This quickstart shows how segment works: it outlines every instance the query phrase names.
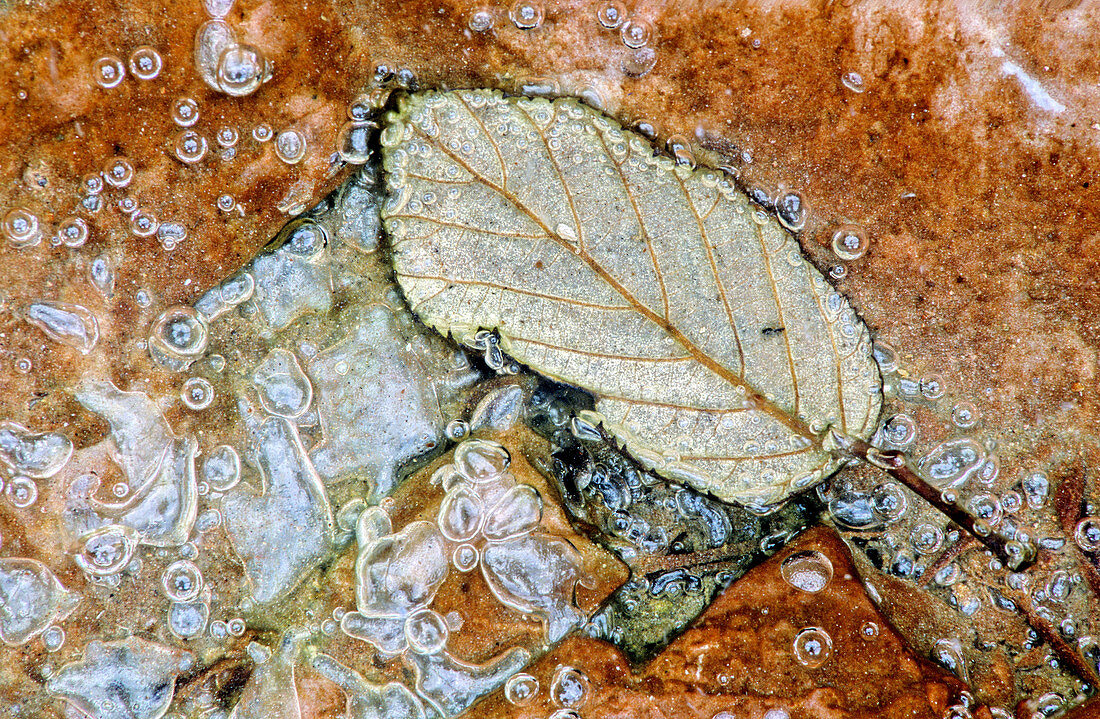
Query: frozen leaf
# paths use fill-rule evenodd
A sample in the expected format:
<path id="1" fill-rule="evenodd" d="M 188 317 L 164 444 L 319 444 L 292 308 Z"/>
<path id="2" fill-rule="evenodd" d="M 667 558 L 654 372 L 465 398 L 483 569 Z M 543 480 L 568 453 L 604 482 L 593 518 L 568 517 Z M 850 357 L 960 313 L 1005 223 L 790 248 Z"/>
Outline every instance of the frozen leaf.
<path id="1" fill-rule="evenodd" d="M 823 445 L 828 428 L 865 439 L 872 432 L 881 404 L 881 381 L 871 354 L 867 329 L 846 302 L 802 256 L 797 242 L 718 173 L 675 165 L 643 139 L 576 101 L 510 98 L 486 91 L 416 93 L 390 116 L 382 140 L 389 198 L 382 214 L 391 239 L 396 274 L 411 307 L 427 324 L 467 342 L 480 330 L 496 331 L 503 351 L 548 377 L 585 388 L 597 394 L 596 416 L 644 465 L 728 500 L 757 505 L 771 504 L 835 471 L 840 462 Z"/>

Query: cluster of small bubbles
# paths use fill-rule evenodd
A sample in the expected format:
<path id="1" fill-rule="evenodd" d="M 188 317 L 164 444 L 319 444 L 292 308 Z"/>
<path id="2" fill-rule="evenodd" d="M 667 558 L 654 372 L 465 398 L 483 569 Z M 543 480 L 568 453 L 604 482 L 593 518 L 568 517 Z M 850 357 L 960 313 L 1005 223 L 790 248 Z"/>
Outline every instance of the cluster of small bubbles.
<path id="1" fill-rule="evenodd" d="M 125 69 L 121 60 L 113 55 L 108 55 L 97 58 L 93 63 L 92 68 L 92 74 L 94 82 L 103 89 L 110 89 L 116 87 L 121 83 L 125 76 Z"/>
<path id="2" fill-rule="evenodd" d="M 288 129 L 279 133 L 275 140 L 275 152 L 277 157 L 286 164 L 295 164 L 301 161 L 305 154 L 306 150 L 306 142 L 304 136 L 296 130 Z"/>
<path id="3" fill-rule="evenodd" d="M 75 557 L 76 562 L 87 574 L 98 577 L 105 577 L 118 574 L 133 558 L 135 543 L 120 525 L 107 525 L 90 533 L 85 537 L 80 554 Z"/>
<path id="4" fill-rule="evenodd" d="M 254 127 L 251 134 L 254 140 L 258 142 L 268 142 L 273 136 L 273 129 L 268 123 L 260 123 Z"/>
<path id="5" fill-rule="evenodd" d="M 981 520 L 989 526 L 993 527 L 999 524 L 1003 516 L 1003 512 L 1001 504 L 996 496 L 988 493 L 984 493 L 973 496 L 968 502 L 967 507 L 970 513 L 976 518 Z"/>
<path id="6" fill-rule="evenodd" d="M 543 21 L 544 13 L 541 5 L 531 0 L 517 0 L 509 9 L 509 18 L 517 28 L 526 30 L 538 28 Z"/>
<path id="7" fill-rule="evenodd" d="M 137 211 L 139 206 L 137 201 L 135 198 L 126 196 L 119 199 L 118 204 L 119 210 L 126 215 L 131 215 Z"/>
<path id="8" fill-rule="evenodd" d="M 174 145 L 175 156 L 182 162 L 186 164 L 192 164 L 201 161 L 208 150 L 208 143 L 204 136 L 193 130 L 188 129 L 181 132 L 177 135 Z"/>
<path id="9" fill-rule="evenodd" d="M 975 405 L 968 401 L 960 401 L 953 406 L 951 415 L 953 424 L 962 429 L 968 429 L 974 427 L 978 420 L 978 411 Z"/>
<path id="10" fill-rule="evenodd" d="M 586 701 L 589 691 L 589 681 L 587 676 L 576 668 L 568 666 L 558 668 L 553 678 L 550 689 L 550 696 L 553 703 L 558 706 L 565 707 L 579 707 Z"/>
<path id="11" fill-rule="evenodd" d="M 178 560 L 167 567 L 162 576 L 162 585 L 166 595 L 172 602 L 191 602 L 198 597 L 203 587 L 203 579 L 200 569 L 191 561 L 186 559 Z"/>
<path id="12" fill-rule="evenodd" d="M 373 122 L 353 121 L 345 122 L 337 135 L 337 151 L 343 161 L 352 164 L 364 164 L 371 158 L 370 138 L 376 126 Z"/>
<path id="13" fill-rule="evenodd" d="M 26 357 L 16 359 L 15 366 L 16 371 L 22 374 L 29 374 L 33 368 L 33 363 L 31 359 Z"/>
<path id="14" fill-rule="evenodd" d="M 1074 535 L 1074 541 L 1080 549 L 1086 552 L 1100 552 L 1100 517 L 1089 516 L 1082 519 L 1076 524 Z"/>
<path id="15" fill-rule="evenodd" d="M 180 97 L 172 104 L 171 114 L 173 121 L 178 125 L 185 128 L 193 126 L 199 120 L 199 111 L 197 102 L 193 98 L 187 97 Z"/>
<path id="16" fill-rule="evenodd" d="M 50 652 L 56 652 L 63 646 L 65 639 L 65 631 L 59 626 L 54 625 L 45 630 L 42 636 L 42 641 L 46 650 Z"/>
<path id="17" fill-rule="evenodd" d="M 218 60 L 217 69 L 217 82 L 219 87 L 225 94 L 236 97 L 242 97 L 253 93 L 266 80 L 270 78 L 270 67 L 263 53 L 254 46 L 246 44 L 232 44 L 223 50 Z"/>
<path id="18" fill-rule="evenodd" d="M 470 430 L 469 424 L 465 421 L 456 419 L 448 423 L 445 428 L 446 437 L 453 441 L 458 441 L 464 438 L 469 434 Z"/>
<path id="19" fill-rule="evenodd" d="M 829 658 L 832 648 L 832 641 L 830 635 L 823 629 L 816 627 L 809 627 L 800 631 L 796 636 L 793 642 L 793 652 L 796 659 L 800 664 L 809 668 L 816 668 L 822 666 Z"/>
<path id="20" fill-rule="evenodd" d="M 89 173 L 82 178 L 82 188 L 90 195 L 98 195 L 104 190 L 104 182 L 101 175 L 97 173 Z"/>
<path id="21" fill-rule="evenodd" d="M 921 379 L 919 383 L 919 389 L 921 394 L 925 399 L 932 400 L 938 400 L 944 396 L 945 390 L 943 379 L 937 375 L 930 375 Z"/>
<path id="22" fill-rule="evenodd" d="M 1 224 L 3 233 L 16 248 L 24 248 L 37 244 L 42 236 L 38 217 L 24 208 L 16 207 L 6 213 Z"/>
<path id="23" fill-rule="evenodd" d="M 912 443 L 916 436 L 916 425 L 913 419 L 904 414 L 899 414 L 890 418 L 883 426 L 883 437 L 889 444 L 902 449 Z"/>
<path id="24" fill-rule="evenodd" d="M 214 396 L 214 389 L 211 383 L 203 377 L 191 377 L 184 382 L 180 396 L 182 401 L 189 409 L 196 410 L 201 410 L 209 407 L 213 400 Z"/>
<path id="25" fill-rule="evenodd" d="M 469 28 L 474 32 L 483 33 L 490 31 L 494 25 L 494 20 L 492 14 L 486 10 L 482 9 L 476 11 L 472 14 L 468 23 Z"/>
<path id="26" fill-rule="evenodd" d="M 98 290 L 102 293 L 104 297 L 109 298 L 113 296 L 114 286 L 114 271 L 107 255 L 100 255 L 92 261 L 89 267 L 89 274 L 92 281 Z"/>
<path id="27" fill-rule="evenodd" d="M 103 172 L 103 177 L 108 184 L 115 188 L 125 188 L 131 183 L 134 173 L 134 168 L 127 158 L 117 157 L 108 162 Z"/>
<path id="28" fill-rule="evenodd" d="M 645 20 L 639 19 L 631 19 L 623 23 L 620 28 L 620 37 L 624 45 L 632 49 L 638 49 L 649 45 L 652 37 L 652 28 Z"/>
<path id="29" fill-rule="evenodd" d="M 457 546 L 452 555 L 452 562 L 456 569 L 461 572 L 467 572 L 471 571 L 477 567 L 480 559 L 480 555 L 479 550 L 473 545 L 468 543 L 464 543 Z"/>
<path id="30" fill-rule="evenodd" d="M 236 202 L 233 196 L 229 194 L 221 194 L 216 201 L 217 208 L 223 212 L 231 212 L 236 206 Z"/>
<path id="31" fill-rule="evenodd" d="M 539 689 L 539 683 L 536 677 L 526 673 L 517 673 L 508 679 L 505 685 L 505 697 L 508 702 L 516 706 L 524 706 L 530 704 L 537 696 Z"/>
<path id="32" fill-rule="evenodd" d="M 163 59 L 156 49 L 146 45 L 137 48 L 131 52 L 128 63 L 130 71 L 138 80 L 148 81 L 157 79 L 163 67 Z"/>
<path id="33" fill-rule="evenodd" d="M 941 548 L 943 544 L 943 531 L 937 526 L 927 523 L 923 523 L 914 528 L 910 536 L 910 543 L 917 552 L 923 555 L 928 555 L 933 554 Z"/>
<path id="34" fill-rule="evenodd" d="M 171 251 L 175 249 L 187 236 L 186 228 L 181 224 L 174 222 L 166 222 L 159 225 L 157 232 L 157 236 L 165 250 Z"/>
<path id="35" fill-rule="evenodd" d="M 68 247 L 81 247 L 86 241 L 89 234 L 89 230 L 87 222 L 83 218 L 75 217 L 71 217 L 61 222 L 58 228 L 58 236 L 62 244 Z"/>
<path id="36" fill-rule="evenodd" d="M 37 501 L 38 495 L 38 489 L 34 481 L 27 477 L 23 476 L 14 476 L 7 484 L 4 488 L 4 495 L 8 502 L 15 508 L 22 509 L 32 506 Z"/>
<path id="37" fill-rule="evenodd" d="M 230 148 L 235 146 L 239 139 L 239 134 L 236 128 L 229 126 L 220 128 L 216 135 L 216 140 L 219 146 L 226 148 Z"/>
<path id="38" fill-rule="evenodd" d="M 130 227 L 131 231 L 135 236 L 142 237 L 147 237 L 156 233 L 159 227 L 159 222 L 155 216 L 150 212 L 146 210 L 137 210 L 132 216 L 130 222 Z"/>
<path id="39" fill-rule="evenodd" d="M 813 550 L 806 550 L 791 554 L 782 561 L 780 569 L 783 579 L 794 588 L 807 593 L 816 593 L 824 589 L 832 579 L 833 573 L 833 567 L 829 558 L 820 552 Z"/>
<path id="40" fill-rule="evenodd" d="M 1033 509 L 1039 509 L 1045 504 L 1049 490 L 1049 481 L 1045 474 L 1037 471 L 1026 476 L 1022 482 L 1022 486 L 1028 505 Z"/>
<path id="41" fill-rule="evenodd" d="M 214 490 L 222 492 L 232 489 L 240 480 L 241 467 L 239 454 L 233 447 L 226 445 L 221 445 L 211 452 L 204 462 L 202 472 L 204 478 Z"/>
<path id="42" fill-rule="evenodd" d="M 876 516 L 887 522 L 896 521 L 902 517 L 907 508 L 907 499 L 901 486 L 895 482 L 888 482 L 878 485 L 871 491 L 871 502 L 872 510 Z"/>
<path id="43" fill-rule="evenodd" d="M 609 29 L 615 29 L 621 26 L 625 19 L 627 14 L 626 6 L 618 0 L 612 0 L 601 4 L 596 11 L 597 20 L 602 27 Z"/>
<path id="44" fill-rule="evenodd" d="M 849 71 L 842 76 L 841 81 L 844 87 L 856 93 L 862 93 L 865 88 L 864 79 L 860 73 L 853 71 Z"/>
<path id="45" fill-rule="evenodd" d="M 244 620 L 239 617 L 230 619 L 226 624 L 228 632 L 231 636 L 238 637 L 243 636 L 247 628 Z"/>
<path id="46" fill-rule="evenodd" d="M 844 224 L 837 228 L 832 235 L 831 246 L 834 253 L 840 260 L 849 261 L 857 260 L 865 254 L 869 246 L 869 239 L 867 233 L 861 226 L 853 224 Z"/>
<path id="47" fill-rule="evenodd" d="M 802 229 L 805 225 L 808 213 L 804 199 L 799 192 L 790 191 L 781 195 L 776 203 L 776 209 L 777 217 L 782 225 L 791 232 L 796 232 Z"/>

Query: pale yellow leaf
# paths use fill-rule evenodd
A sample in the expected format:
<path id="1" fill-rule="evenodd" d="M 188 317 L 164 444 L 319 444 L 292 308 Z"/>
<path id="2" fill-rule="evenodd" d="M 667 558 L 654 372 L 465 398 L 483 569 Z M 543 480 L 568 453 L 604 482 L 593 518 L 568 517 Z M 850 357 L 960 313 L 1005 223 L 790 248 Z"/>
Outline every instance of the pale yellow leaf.
<path id="1" fill-rule="evenodd" d="M 389 118 L 382 138 L 389 199 L 383 211 L 397 277 L 412 309 L 428 324 L 461 340 L 482 328 L 497 331 L 506 353 L 548 377 L 588 389 L 597 396 L 597 417 L 643 464 L 722 498 L 758 506 L 773 503 L 833 472 L 839 463 L 821 444 L 828 426 L 864 439 L 872 432 L 881 404 L 881 383 L 866 328 L 847 303 L 802 256 L 796 241 L 717 172 L 676 166 L 642 138 L 597 112 L 571 100 L 507 98 L 488 90 L 412 94 Z"/>

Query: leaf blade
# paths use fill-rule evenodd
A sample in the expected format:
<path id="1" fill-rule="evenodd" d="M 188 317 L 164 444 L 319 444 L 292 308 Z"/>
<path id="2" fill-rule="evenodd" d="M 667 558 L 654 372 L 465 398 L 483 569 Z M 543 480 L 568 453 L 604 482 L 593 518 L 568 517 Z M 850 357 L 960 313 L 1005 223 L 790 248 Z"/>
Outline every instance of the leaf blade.
<path id="1" fill-rule="evenodd" d="M 644 464 L 724 498 L 749 504 L 770 504 L 832 472 L 839 464 L 820 444 L 828 425 L 865 437 L 876 420 L 882 397 L 866 328 L 843 300 L 802 257 L 795 240 L 714 172 L 689 171 L 653 154 L 651 145 L 598 113 L 571 101 L 508 99 L 486 90 L 414 94 L 390 120 L 382 141 L 390 199 L 383 211 L 399 281 L 412 307 L 428 324 L 460 338 L 484 327 L 498 331 L 506 352 L 545 375 L 595 392 L 600 419 Z"/>

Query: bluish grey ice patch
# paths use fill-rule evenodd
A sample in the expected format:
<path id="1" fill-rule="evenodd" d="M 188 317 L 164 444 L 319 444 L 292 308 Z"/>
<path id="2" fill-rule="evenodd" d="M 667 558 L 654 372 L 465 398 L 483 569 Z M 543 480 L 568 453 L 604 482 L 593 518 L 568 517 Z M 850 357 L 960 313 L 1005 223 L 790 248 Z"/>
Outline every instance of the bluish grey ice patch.
<path id="1" fill-rule="evenodd" d="M 79 601 L 79 596 L 66 589 L 47 566 L 35 560 L 20 558 L 2 558 L 0 562 L 0 640 L 11 647 L 25 643 L 45 630 L 52 624 L 64 620 L 73 610 Z"/>
<path id="2" fill-rule="evenodd" d="M 331 552 L 333 537 L 333 516 L 324 488 L 307 455 L 295 427 L 284 418 L 257 419 L 258 411 L 242 400 L 241 411 L 250 430 L 251 447 L 249 457 L 262 476 L 264 488 L 259 492 L 241 484 L 225 495 L 222 507 L 227 531 L 234 550 L 243 562 L 252 597 L 260 603 L 268 603 L 288 593 Z"/>
<path id="3" fill-rule="evenodd" d="M 110 449 L 111 458 L 122 468 L 131 491 L 137 490 L 154 476 L 169 445 L 175 437 L 162 412 L 146 393 L 138 391 L 122 391 L 109 380 L 85 376 L 75 393 L 76 399 L 87 409 L 103 417 L 109 424 L 112 443 Z"/>
<path id="4" fill-rule="evenodd" d="M 410 319 L 381 304 L 358 308 L 345 313 L 346 333 L 338 342 L 316 355 L 306 367 L 318 396 L 317 405 L 323 440 L 310 452 L 318 472 L 328 483 L 355 476 L 371 481 L 371 501 L 377 502 L 396 486 L 400 467 L 434 449 L 444 441 L 444 419 L 440 410 L 441 399 L 448 399 L 478 378 L 461 352 L 448 348 L 437 338 L 428 339 L 412 327 Z"/>
<path id="5" fill-rule="evenodd" d="M 9 421 L 0 421 L 0 462 L 8 466 L 14 473 L 37 479 L 49 478 L 56 474 L 67 464 L 73 453 L 73 442 L 63 435 L 54 432 L 38 433 L 32 432 L 22 425 Z"/>
<path id="6" fill-rule="evenodd" d="M 65 664 L 46 684 L 47 691 L 59 696 L 93 719 L 161 719 L 166 714 L 174 694 L 176 677 L 190 660 L 190 653 L 132 636 L 125 639 L 107 642 L 93 641 L 88 644 L 83 659 Z"/>

